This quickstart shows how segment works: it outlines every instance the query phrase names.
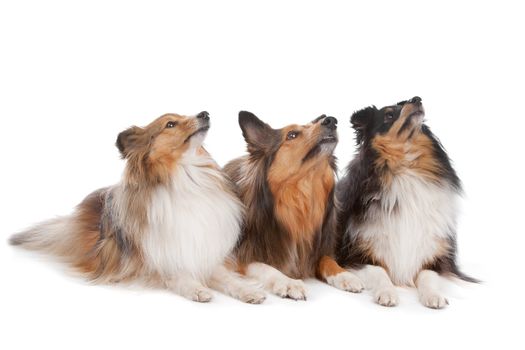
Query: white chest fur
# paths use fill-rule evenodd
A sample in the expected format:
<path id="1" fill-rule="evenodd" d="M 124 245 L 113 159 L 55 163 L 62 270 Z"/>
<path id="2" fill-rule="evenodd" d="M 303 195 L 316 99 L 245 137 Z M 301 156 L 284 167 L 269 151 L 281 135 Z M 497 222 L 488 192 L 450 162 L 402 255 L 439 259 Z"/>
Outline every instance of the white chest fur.
<path id="1" fill-rule="evenodd" d="M 443 249 L 442 242 L 449 236 L 454 235 L 457 207 L 457 199 L 458 195 L 452 188 L 429 182 L 407 170 L 403 173 L 395 176 L 390 187 L 381 194 L 377 206 L 370 211 L 366 224 L 358 228 L 359 236 L 369 243 L 376 258 L 384 262 L 394 283 L 400 285 L 412 285 L 415 277 L 424 264 L 428 263 Z"/>
<path id="2" fill-rule="evenodd" d="M 181 273 L 189 274 L 198 279 L 207 279 L 214 267 L 221 263 L 231 251 L 236 243 L 239 235 L 242 216 L 242 206 L 235 196 L 223 189 L 224 180 L 220 172 L 207 166 L 212 160 L 206 157 L 192 155 L 187 156 L 180 161 L 171 185 L 157 189 L 152 197 L 152 202 L 148 211 L 149 231 L 144 237 L 143 245 L 145 258 L 150 268 L 167 276 L 175 276 Z"/>

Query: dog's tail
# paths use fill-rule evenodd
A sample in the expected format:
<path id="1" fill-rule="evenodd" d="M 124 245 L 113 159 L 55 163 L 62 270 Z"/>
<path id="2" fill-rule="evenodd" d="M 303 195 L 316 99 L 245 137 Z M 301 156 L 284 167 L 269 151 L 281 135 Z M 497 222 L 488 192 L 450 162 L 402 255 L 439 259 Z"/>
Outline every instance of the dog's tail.
<path id="1" fill-rule="evenodd" d="M 474 278 L 464 273 L 456 266 L 455 265 L 451 272 L 452 276 L 460 280 L 472 283 L 481 283 L 482 281 L 476 278 Z"/>
<path id="2" fill-rule="evenodd" d="M 461 272 L 457 273 L 456 272 L 455 277 L 456 277 L 461 280 L 464 281 L 472 283 L 482 283 L 482 281 L 478 279 L 465 274 Z"/>
<path id="3" fill-rule="evenodd" d="M 66 258 L 73 263 L 78 264 L 78 259 L 83 259 L 96 245 L 100 237 L 101 216 L 107 189 L 103 188 L 92 193 L 82 201 L 71 215 L 59 217 L 38 224 L 22 232 L 16 234 L 9 238 L 9 243 L 16 246 L 20 246 L 26 249 L 37 251 L 56 256 Z"/>
<path id="4" fill-rule="evenodd" d="M 9 244 L 16 246 L 20 246 L 26 249 L 31 250 L 38 251 L 50 254 L 63 256 L 68 255 L 68 251 L 72 244 L 74 239 L 72 230 L 73 228 L 71 217 L 60 217 L 40 223 L 24 231 L 15 234 L 9 238 Z"/>

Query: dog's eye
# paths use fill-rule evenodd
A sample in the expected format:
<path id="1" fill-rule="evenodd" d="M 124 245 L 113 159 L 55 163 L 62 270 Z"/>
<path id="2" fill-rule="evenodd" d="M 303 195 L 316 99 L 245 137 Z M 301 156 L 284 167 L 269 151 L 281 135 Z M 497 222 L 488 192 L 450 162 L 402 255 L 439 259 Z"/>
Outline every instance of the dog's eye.
<path id="1" fill-rule="evenodd" d="M 177 124 L 177 122 L 173 121 L 169 121 L 168 123 L 167 121 L 166 128 L 174 128 Z"/>
<path id="2" fill-rule="evenodd" d="M 289 140 L 295 139 L 299 134 L 299 132 L 295 131 L 291 131 L 287 133 L 287 135 L 286 139 Z"/>
<path id="3" fill-rule="evenodd" d="M 389 122 L 393 120 L 394 116 L 394 113 L 392 112 L 386 112 L 385 115 L 385 122 Z"/>

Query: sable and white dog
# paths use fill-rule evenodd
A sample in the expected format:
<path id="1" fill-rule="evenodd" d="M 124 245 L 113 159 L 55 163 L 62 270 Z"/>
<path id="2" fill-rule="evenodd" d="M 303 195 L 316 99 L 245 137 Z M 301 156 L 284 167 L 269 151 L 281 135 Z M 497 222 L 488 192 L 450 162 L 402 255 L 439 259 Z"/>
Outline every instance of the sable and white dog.
<path id="1" fill-rule="evenodd" d="M 335 118 L 323 115 L 305 125 L 292 124 L 280 129 L 274 129 L 249 112 L 241 111 L 239 115 L 239 123 L 248 146 L 249 154 L 228 163 L 224 169 L 237 185 L 240 197 L 247 208 L 242 236 L 235 251 L 237 267 L 240 272 L 259 281 L 269 291 L 279 296 L 300 300 L 306 299 L 306 287 L 300 279 L 316 277 L 337 288 L 352 292 L 359 292 L 364 288 L 359 278 L 339 266 L 334 259 L 336 234 L 334 200 L 335 177 L 336 167 L 333 151 L 337 143 L 337 122 Z"/>
<path id="2" fill-rule="evenodd" d="M 456 233 L 457 199 L 461 192 L 461 184 L 442 145 L 423 122 L 424 114 L 421 98 L 415 97 L 410 100 L 382 108 L 368 107 L 353 114 L 351 122 L 356 132 L 358 152 L 336 189 L 336 197 L 339 204 L 338 218 L 340 238 L 338 245 L 338 262 L 343 266 L 350 267 L 364 282 L 366 287 L 373 291 L 376 302 L 385 306 L 394 306 L 399 302 L 394 285 L 416 285 L 421 303 L 430 308 L 443 308 L 449 303 L 439 290 L 440 275 L 454 276 L 467 281 L 476 281 L 459 271 L 456 261 Z"/>
<path id="3" fill-rule="evenodd" d="M 166 288 L 194 301 L 207 302 L 213 297 L 210 287 L 249 303 L 261 303 L 265 298 L 264 292 L 247 284 L 223 266 L 238 240 L 242 224 L 243 206 L 232 189 L 232 184 L 201 145 L 209 128 L 209 116 L 206 111 L 192 117 L 170 114 L 163 115 L 144 128 L 133 126 L 119 134 L 116 145 L 127 163 L 122 179 L 117 185 L 93 192 L 80 203 L 73 214 L 48 221 L 12 237 L 10 242 L 25 248 L 44 252 L 61 258 L 89 279 L 98 283 L 126 281 L 140 281 Z"/>

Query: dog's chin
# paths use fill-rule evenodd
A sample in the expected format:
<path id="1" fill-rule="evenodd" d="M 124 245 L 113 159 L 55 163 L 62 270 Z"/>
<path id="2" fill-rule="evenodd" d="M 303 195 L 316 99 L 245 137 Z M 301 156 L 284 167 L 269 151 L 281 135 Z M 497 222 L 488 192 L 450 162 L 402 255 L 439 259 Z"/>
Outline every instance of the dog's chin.
<path id="1" fill-rule="evenodd" d="M 410 113 L 409 118 L 415 120 L 413 121 L 418 121 L 420 118 L 423 119 L 425 115 L 425 111 L 422 105 L 418 105 L 420 106 L 414 106 L 413 109 Z"/>
<path id="2" fill-rule="evenodd" d="M 413 116 L 415 124 L 420 125 L 424 123 L 425 118 L 425 114 L 423 112 L 419 112 L 421 113 L 417 113 L 414 117 Z"/>
<path id="3" fill-rule="evenodd" d="M 337 141 L 332 141 L 334 142 L 324 142 L 319 144 L 320 148 L 320 153 L 326 155 L 331 155 L 335 149 L 337 144 Z"/>
<path id="4" fill-rule="evenodd" d="M 321 140 L 317 143 L 320 144 L 333 144 L 331 143 L 337 144 L 338 140 L 336 135 L 330 134 L 332 135 L 327 135 L 321 138 Z"/>
<path id="5" fill-rule="evenodd" d="M 336 134 L 330 134 L 332 135 L 327 135 L 322 138 L 319 142 L 318 144 L 321 149 L 322 154 L 332 154 L 338 142 L 338 139 Z"/>
<path id="6" fill-rule="evenodd" d="M 410 120 L 409 119 L 410 125 L 409 129 L 417 129 L 421 127 L 424 122 L 425 116 L 424 112 L 420 111 L 416 111 L 409 116 Z"/>
<path id="7" fill-rule="evenodd" d="M 303 159 L 303 162 L 310 160 L 316 159 L 322 159 L 327 156 L 332 155 L 333 152 L 336 146 L 338 141 L 337 136 L 333 135 L 329 135 L 322 138 L 307 154 Z"/>
<path id="8" fill-rule="evenodd" d="M 185 141 L 185 143 L 189 143 L 191 149 L 192 148 L 196 148 L 201 146 L 206 136 L 209 129 L 209 126 L 205 126 L 200 128 L 189 136 Z"/>

